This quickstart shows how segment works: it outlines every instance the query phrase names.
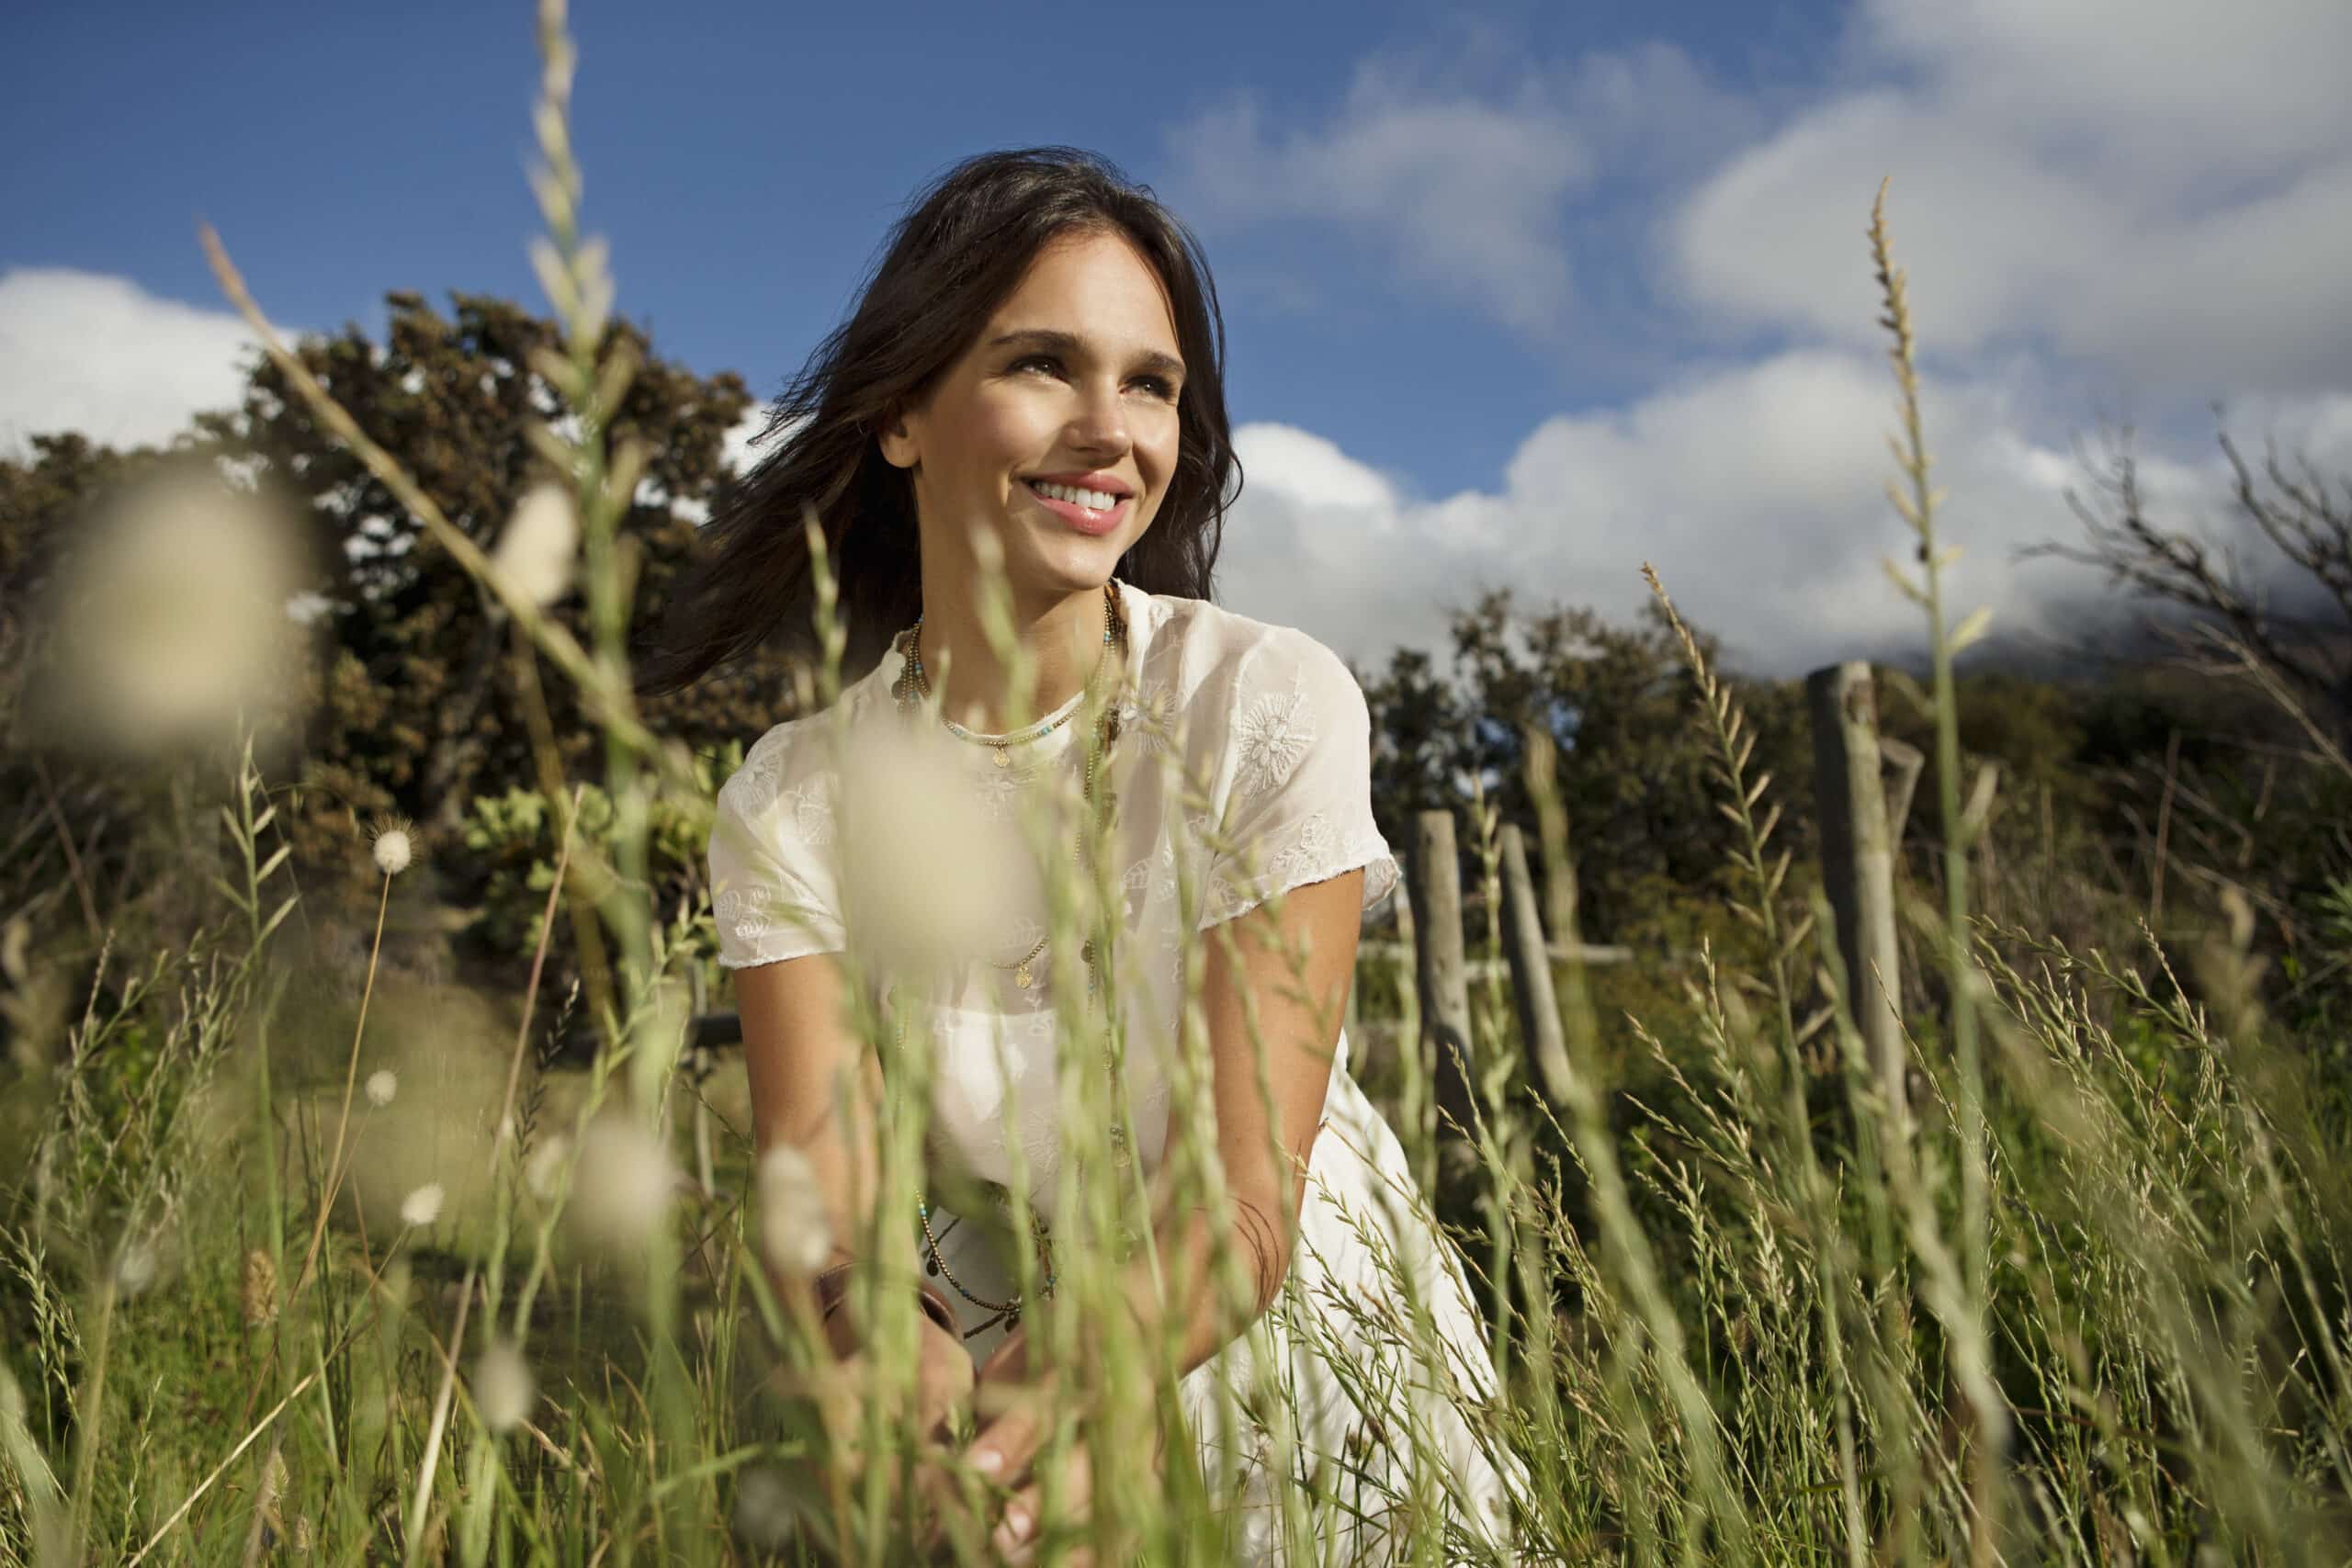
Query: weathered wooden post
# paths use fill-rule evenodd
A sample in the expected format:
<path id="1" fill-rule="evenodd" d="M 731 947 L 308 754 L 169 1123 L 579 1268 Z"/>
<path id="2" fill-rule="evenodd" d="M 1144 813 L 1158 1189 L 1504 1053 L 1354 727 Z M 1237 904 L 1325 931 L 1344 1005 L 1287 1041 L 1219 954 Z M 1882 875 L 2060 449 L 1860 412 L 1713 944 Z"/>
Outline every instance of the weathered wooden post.
<path id="1" fill-rule="evenodd" d="M 1851 660 L 1813 671 L 1806 682 L 1815 746 L 1815 789 L 1824 882 L 1834 912 L 1853 1018 L 1892 1105 L 1904 1104 L 1904 1051 L 1900 1014 L 1901 986 L 1894 896 L 1894 833 L 1882 777 L 1883 754 L 1869 664 Z"/>
<path id="2" fill-rule="evenodd" d="M 1570 1070 L 1551 970 L 1551 959 L 1528 866 L 1523 834 L 1518 825 L 1505 825 L 1499 834 L 1503 906 L 1502 927 L 1517 1014 L 1531 1071 L 1537 1085 L 1555 1106 L 1564 1103 Z"/>
<path id="3" fill-rule="evenodd" d="M 1416 936 L 1416 972 L 1424 1058 L 1432 1065 L 1438 1108 L 1465 1130 L 1472 1123 L 1472 1096 L 1468 1065 L 1471 1021 L 1462 922 L 1462 892 L 1453 814 L 1444 809 L 1419 813 L 1408 893 Z M 1442 1125 L 1441 1132 L 1450 1138 L 1461 1137 Z"/>

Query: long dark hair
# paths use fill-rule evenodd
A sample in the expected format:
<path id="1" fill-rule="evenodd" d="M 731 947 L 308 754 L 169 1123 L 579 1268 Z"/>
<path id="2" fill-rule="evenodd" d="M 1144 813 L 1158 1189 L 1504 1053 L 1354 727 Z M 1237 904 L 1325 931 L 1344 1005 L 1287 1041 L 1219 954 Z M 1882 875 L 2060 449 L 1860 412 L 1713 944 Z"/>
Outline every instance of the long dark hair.
<path id="1" fill-rule="evenodd" d="M 1116 576 L 1155 594 L 1210 599 L 1225 514 L 1240 490 L 1223 387 L 1224 332 L 1210 271 L 1195 237 L 1151 195 L 1098 155 L 1071 147 L 1046 147 L 976 155 L 938 176 L 894 229 L 850 319 L 829 334 L 772 406 L 762 441 L 783 434 L 782 444 L 718 500 L 700 558 L 670 604 L 650 649 L 635 660 L 638 694 L 664 695 L 762 649 L 813 660 L 813 585 L 803 517 L 812 509 L 820 522 L 847 630 L 843 682 L 867 672 L 921 607 L 918 536 L 910 475 L 884 460 L 875 434 L 890 412 L 920 402 L 933 381 L 967 350 L 1045 245 L 1063 235 L 1109 230 L 1132 241 L 1165 286 L 1187 375 L 1180 404 L 1180 446 L 1174 474 L 1151 526 L 1117 564 Z"/>

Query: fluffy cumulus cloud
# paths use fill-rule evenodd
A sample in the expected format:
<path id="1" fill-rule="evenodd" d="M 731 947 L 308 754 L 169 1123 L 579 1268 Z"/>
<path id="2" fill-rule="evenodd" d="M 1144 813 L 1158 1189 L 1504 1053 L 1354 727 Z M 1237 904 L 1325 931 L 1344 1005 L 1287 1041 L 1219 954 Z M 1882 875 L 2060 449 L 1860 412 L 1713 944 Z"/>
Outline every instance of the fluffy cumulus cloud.
<path id="1" fill-rule="evenodd" d="M 1823 83 L 1796 97 L 1724 90 L 1663 45 L 1555 65 L 1475 58 L 1441 70 L 1368 64 L 1339 107 L 1276 134 L 1247 102 L 1185 128 L 1176 160 L 1208 222 L 1317 221 L 1385 235 L 1406 279 L 1440 276 L 1498 321 L 1540 326 L 1572 310 L 1569 233 L 1629 200 L 1645 209 L 1660 303 L 1723 357 L 1682 366 L 1616 406 L 1539 423 L 1493 483 L 1432 500 L 1303 428 L 1254 424 L 1241 437 L 1250 484 L 1227 538 L 1226 597 L 1249 613 L 1303 623 L 1354 658 L 1378 660 L 1397 644 L 1443 648 L 1445 612 L 1495 585 L 1623 614 L 1639 603 L 1638 563 L 1653 559 L 1690 612 L 1752 667 L 1781 671 L 1917 645 L 1918 618 L 1882 570 L 1909 541 L 1885 497 L 1894 397 L 1863 230 L 1881 176 L 1894 175 L 1891 217 L 1929 366 L 1925 402 L 1951 537 L 1965 546 L 1957 604 L 1992 603 L 1999 629 L 2026 639 L 2079 629 L 2095 577 L 2018 551 L 2075 534 L 2064 492 L 2091 486 L 2079 438 L 2117 400 L 2140 421 L 2143 490 L 2167 522 L 2227 533 L 2228 487 L 2203 405 L 2222 400 L 2228 427 L 2258 460 L 2266 438 L 2335 477 L 2352 469 L 2352 102 L 2340 79 L 2352 50 L 2352 9 L 2338 0 L 2284 0 L 2221 17 L 2197 0 L 1857 0 Z"/>
<path id="2" fill-rule="evenodd" d="M 2281 0 L 2222 15 L 2198 0 L 1971 0 L 1937 6 L 1868 0 L 1849 28 L 1849 87 L 1825 95 L 1698 183 L 1665 221 L 1671 260 L 1690 299 L 1705 311 L 1850 342 L 1871 330 L 1871 285 L 1859 230 L 1881 175 L 1894 175 L 1893 217 L 1928 346 L 1960 354 L 2017 344 L 2065 355 L 2141 392 L 2199 398 L 2248 390 L 2312 391 L 2340 384 L 2352 341 L 2352 273 L 2340 259 L 2352 243 L 2352 97 L 2343 93 L 2341 62 L 2352 56 L 2352 10 L 2336 0 Z"/>
<path id="3" fill-rule="evenodd" d="M 0 276 L 0 452 L 19 453 L 29 435 L 71 430 L 116 446 L 161 445 L 184 429 L 193 412 L 236 406 L 255 345 L 243 321 L 229 311 L 199 308 L 153 296 L 126 278 L 62 268 L 16 268 Z"/>
<path id="4" fill-rule="evenodd" d="M 1396 646 L 1446 649 L 1446 611 L 1508 586 L 1530 606 L 1568 602 L 1626 616 L 1644 600 L 1639 566 L 1655 563 L 1689 618 L 1722 637 L 1741 667 L 1792 673 L 1835 659 L 1896 653 L 1920 646 L 1922 619 L 1886 579 L 1883 561 L 1907 558 L 1912 538 L 1887 500 L 1894 391 L 1881 356 L 1824 348 L 1699 373 L 1617 411 L 1550 419 L 1525 437 L 1497 488 L 1421 499 L 1314 434 L 1281 425 L 1250 424 L 1237 437 L 1249 482 L 1227 534 L 1220 596 L 1242 614 L 1300 625 L 1352 660 L 1379 664 Z M 2093 587 L 2087 574 L 2058 563 L 2019 560 L 2018 550 L 2069 531 L 2065 490 L 2083 479 L 2075 456 L 2023 438 L 2019 388 L 1984 380 L 1928 384 L 1922 396 L 1948 500 L 1943 535 L 1964 550 L 1951 584 L 1956 605 L 1994 604 L 2000 631 L 2025 640 L 2056 633 L 2048 608 Z M 2150 482 L 2165 499 L 2202 505 L 2217 490 L 2209 468 L 2157 463 Z"/>

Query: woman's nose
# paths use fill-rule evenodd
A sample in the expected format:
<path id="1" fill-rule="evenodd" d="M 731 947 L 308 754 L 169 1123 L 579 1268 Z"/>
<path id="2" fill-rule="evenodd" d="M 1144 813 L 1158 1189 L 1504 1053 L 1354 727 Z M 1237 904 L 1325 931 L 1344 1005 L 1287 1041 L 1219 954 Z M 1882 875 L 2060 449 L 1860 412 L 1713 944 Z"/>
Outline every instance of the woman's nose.
<path id="1" fill-rule="evenodd" d="M 1091 389 L 1071 423 L 1070 435 L 1073 444 L 1091 451 L 1105 451 L 1114 455 L 1123 454 L 1130 443 L 1125 409 L 1117 387 Z"/>

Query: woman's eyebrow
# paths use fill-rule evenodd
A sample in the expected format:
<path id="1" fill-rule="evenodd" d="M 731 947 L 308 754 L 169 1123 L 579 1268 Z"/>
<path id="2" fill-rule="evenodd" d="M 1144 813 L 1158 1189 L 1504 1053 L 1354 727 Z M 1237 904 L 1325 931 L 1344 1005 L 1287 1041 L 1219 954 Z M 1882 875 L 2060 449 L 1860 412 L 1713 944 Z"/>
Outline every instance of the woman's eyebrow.
<path id="1" fill-rule="evenodd" d="M 1075 334 L 1055 329 L 1024 329 L 1005 333 L 992 340 L 988 346 L 991 348 L 1019 345 L 1046 349 L 1073 357 L 1083 356 L 1087 352 L 1085 344 Z M 1136 355 L 1136 367 L 1180 378 L 1185 374 L 1185 367 L 1180 358 L 1157 350 L 1147 350 Z"/>

